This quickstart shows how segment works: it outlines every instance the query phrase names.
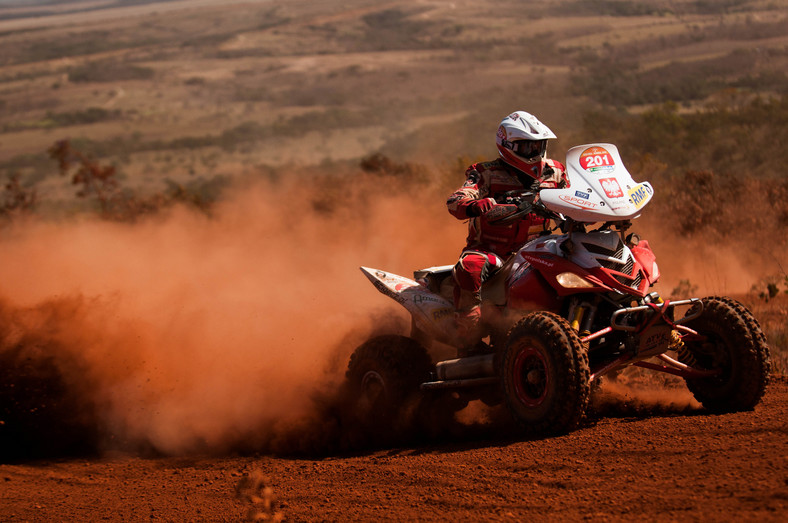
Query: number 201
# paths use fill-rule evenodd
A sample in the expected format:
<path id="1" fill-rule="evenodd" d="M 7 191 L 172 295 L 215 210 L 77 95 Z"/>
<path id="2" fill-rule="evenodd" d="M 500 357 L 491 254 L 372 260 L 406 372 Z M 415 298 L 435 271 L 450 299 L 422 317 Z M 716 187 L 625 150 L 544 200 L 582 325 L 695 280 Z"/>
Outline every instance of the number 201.
<path id="1" fill-rule="evenodd" d="M 588 157 L 587 156 L 585 168 L 596 166 L 611 165 L 609 158 L 607 154 L 603 155 L 596 155 Z"/>

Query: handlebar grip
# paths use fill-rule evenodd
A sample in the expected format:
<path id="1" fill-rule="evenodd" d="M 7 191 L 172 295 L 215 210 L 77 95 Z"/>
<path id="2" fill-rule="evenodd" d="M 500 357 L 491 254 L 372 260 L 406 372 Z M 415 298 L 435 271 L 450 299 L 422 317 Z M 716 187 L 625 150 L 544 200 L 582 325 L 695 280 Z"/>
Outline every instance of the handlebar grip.
<path id="1" fill-rule="evenodd" d="M 532 212 L 542 217 L 547 219 L 562 220 L 561 215 L 549 209 L 544 205 L 543 201 L 540 200 L 533 203 L 533 207 Z"/>
<path id="2" fill-rule="evenodd" d="M 484 214 L 484 218 L 491 223 L 500 221 L 509 218 L 518 212 L 518 206 L 510 204 L 496 204 Z"/>

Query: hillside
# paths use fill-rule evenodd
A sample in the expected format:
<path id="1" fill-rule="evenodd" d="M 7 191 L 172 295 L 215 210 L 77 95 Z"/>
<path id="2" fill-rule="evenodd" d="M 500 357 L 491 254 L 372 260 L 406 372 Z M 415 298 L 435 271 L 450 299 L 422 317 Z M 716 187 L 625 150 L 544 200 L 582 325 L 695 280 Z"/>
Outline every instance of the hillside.
<path id="1" fill-rule="evenodd" d="M 324 1 L 103 1 L 0 4 L 0 173 L 11 180 L 4 195 L 6 212 L 33 208 L 42 216 L 68 217 L 86 206 L 46 152 L 61 139 L 111 178 L 107 193 L 122 199 L 120 217 L 147 212 L 176 200 L 207 209 L 226 188 L 243 180 L 328 176 L 340 181 L 332 190 L 339 195 L 362 172 L 421 172 L 419 190 L 430 194 L 436 208 L 460 180 L 469 160 L 495 156 L 493 137 L 499 120 L 515 108 L 533 111 L 559 134 L 550 153 L 561 161 L 568 146 L 591 142 L 615 142 L 636 178 L 650 179 L 660 195 L 640 223 L 659 249 L 668 293 L 684 280 L 704 292 L 765 293 L 769 284 L 785 291 L 783 259 L 788 250 L 783 230 L 788 221 L 787 135 L 788 2 L 751 0 L 701 1 L 570 0 L 552 1 Z M 701 260 L 714 260 L 711 271 Z M 315 205 L 325 207 L 325 193 Z"/>
<path id="2" fill-rule="evenodd" d="M 635 179 L 652 181 L 656 195 L 635 227 L 655 250 L 663 274 L 656 290 L 669 297 L 733 295 L 753 309 L 771 344 L 775 375 L 788 369 L 788 243 L 784 232 L 788 221 L 788 77 L 788 0 L 500 0 L 288 0 L 136 0 L 12 1 L 0 2 L 0 260 L 0 321 L 1 393 L 16 399 L 26 385 L 33 428 L 22 432 L 36 456 L 123 449 L 152 456 L 269 451 L 292 436 L 291 424 L 314 420 L 316 400 L 342 376 L 349 353 L 370 332 L 405 329 L 409 323 L 357 272 L 361 264 L 406 274 L 415 269 L 454 262 L 466 235 L 465 225 L 445 213 L 444 198 L 461 183 L 468 162 L 495 156 L 494 135 L 500 119 L 517 108 L 534 112 L 559 135 L 548 152 L 560 161 L 569 146 L 593 142 L 615 142 Z M 720 448 L 746 447 L 768 415 L 745 413 Z M 672 414 L 686 414 L 699 434 L 717 422 L 686 403 L 667 412 L 670 435 L 682 436 Z M 60 422 L 76 432 L 79 448 L 60 448 L 48 429 Z M 640 425 L 657 434 L 663 429 L 660 402 L 649 402 Z M 435 448 L 434 453 L 448 456 L 454 479 L 464 474 L 461 447 Z M 767 411 L 777 416 L 784 412 L 785 386 L 781 381 Z M 765 480 L 775 510 L 783 509 L 784 487 Z M 495 439 L 491 459 L 499 462 L 508 444 Z M 770 446 L 785 442 L 779 428 L 769 427 Z M 748 515 L 759 517 L 764 494 L 760 490 Z M 30 472 L 4 468 L 7 483 Z M 533 481 L 548 489 L 565 487 L 541 476 Z M 82 470 L 70 469 L 65 479 L 80 485 Z M 313 500 L 291 513 L 308 519 Z M 608 432 L 595 429 L 588 443 L 603 441 Z M 719 487 L 726 499 L 739 479 Z M 133 477 L 145 475 L 146 466 L 131 465 Z M 275 473 L 287 475 L 293 470 L 279 462 Z M 552 442 L 523 443 L 528 451 Z M 622 467 L 612 454 L 604 467 Z M 60 398 L 45 408 L 38 398 Z M 681 486 L 701 488 L 685 477 Z"/>
<path id="3" fill-rule="evenodd" d="M 188 180 L 195 177 L 239 173 L 262 166 L 315 165 L 359 158 L 380 151 L 399 160 L 447 162 L 494 153 L 491 137 L 500 118 L 515 108 L 529 108 L 559 131 L 556 151 L 585 140 L 606 141 L 613 129 L 583 127 L 583 118 L 597 110 L 639 112 L 650 105 L 673 101 L 688 111 L 724 96 L 744 104 L 748 96 L 777 97 L 785 92 L 787 24 L 783 2 L 731 0 L 723 2 L 554 1 L 532 2 L 363 1 L 338 2 L 223 2 L 204 0 L 195 2 L 69 2 L 29 7 L 0 7 L 0 122 L 0 168 L 24 170 L 28 183 L 48 178 L 53 169 L 39 158 L 56 139 L 68 138 L 120 167 L 130 184 L 161 183 L 161 179 Z"/>

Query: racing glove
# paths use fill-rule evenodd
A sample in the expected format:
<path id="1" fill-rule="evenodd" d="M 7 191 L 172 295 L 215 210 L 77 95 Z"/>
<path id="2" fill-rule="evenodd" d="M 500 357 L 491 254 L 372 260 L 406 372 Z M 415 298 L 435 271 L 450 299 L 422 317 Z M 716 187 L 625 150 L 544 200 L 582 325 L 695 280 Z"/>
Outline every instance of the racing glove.
<path id="1" fill-rule="evenodd" d="M 484 198 L 475 201 L 469 206 L 467 212 L 468 216 L 480 216 L 484 214 L 496 205 L 496 201 L 492 198 Z"/>

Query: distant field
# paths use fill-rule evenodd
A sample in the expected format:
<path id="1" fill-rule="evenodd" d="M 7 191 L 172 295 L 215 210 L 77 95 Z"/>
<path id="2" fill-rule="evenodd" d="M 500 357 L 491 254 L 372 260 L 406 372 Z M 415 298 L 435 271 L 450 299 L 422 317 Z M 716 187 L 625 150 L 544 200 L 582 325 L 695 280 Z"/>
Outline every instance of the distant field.
<path id="1" fill-rule="evenodd" d="M 132 184 L 241 172 L 257 166 L 314 165 L 357 159 L 377 151 L 402 159 L 437 162 L 493 154 L 492 135 L 499 118 L 516 108 L 534 111 L 559 132 L 559 150 L 582 138 L 581 117 L 589 109 L 610 106 L 631 110 L 672 99 L 691 107 L 731 87 L 768 95 L 785 89 L 787 28 L 785 2 L 736 1 L 712 2 L 561 1 L 557 2 L 421 1 L 245 1 L 192 0 L 163 2 L 78 1 L 0 9 L 0 169 L 20 171 L 29 180 L 44 180 L 52 168 L 41 156 L 54 141 L 68 137 L 120 169 Z"/>

